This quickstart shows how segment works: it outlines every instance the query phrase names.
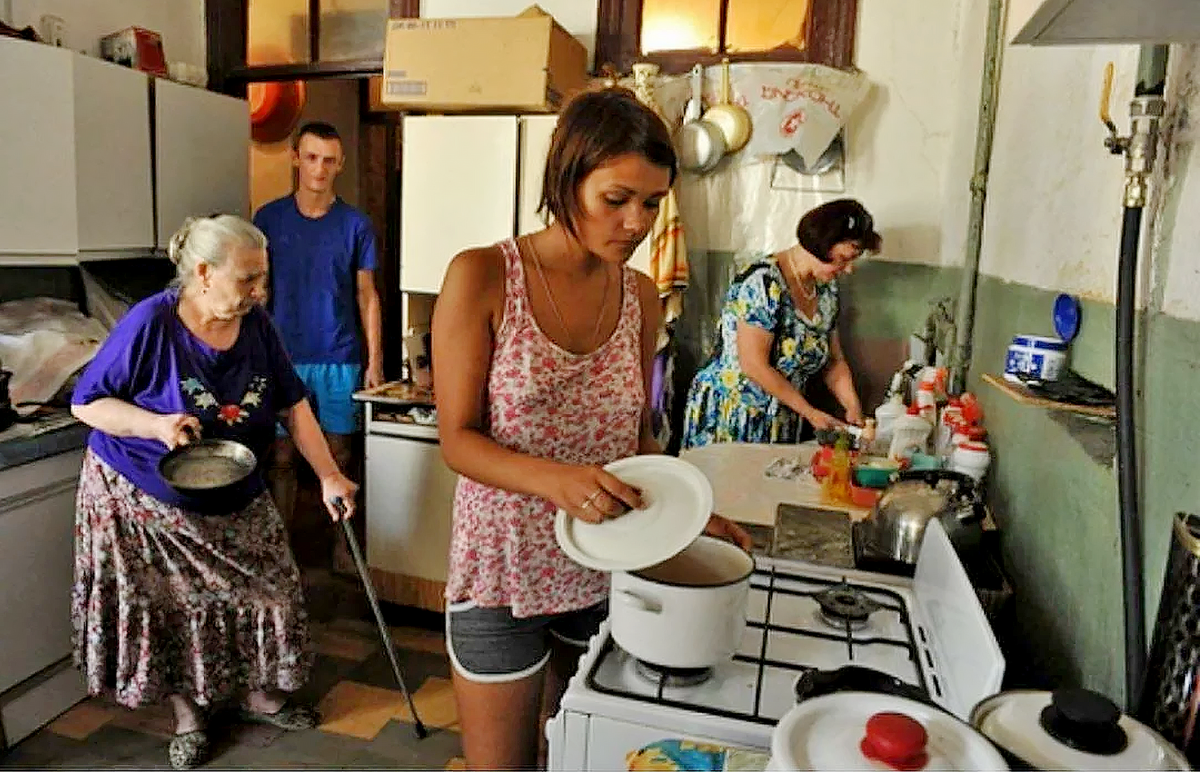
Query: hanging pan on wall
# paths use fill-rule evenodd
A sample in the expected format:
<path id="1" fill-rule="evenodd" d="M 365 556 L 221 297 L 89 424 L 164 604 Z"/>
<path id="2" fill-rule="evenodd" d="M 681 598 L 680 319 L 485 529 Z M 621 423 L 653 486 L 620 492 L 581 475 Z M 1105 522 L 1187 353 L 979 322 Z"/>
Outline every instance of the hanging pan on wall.
<path id="1" fill-rule="evenodd" d="M 303 81 L 263 82 L 250 83 L 247 92 L 250 112 L 251 132 L 252 139 L 256 142 L 266 144 L 284 141 L 289 137 L 300 117 L 306 102 L 306 89 Z"/>

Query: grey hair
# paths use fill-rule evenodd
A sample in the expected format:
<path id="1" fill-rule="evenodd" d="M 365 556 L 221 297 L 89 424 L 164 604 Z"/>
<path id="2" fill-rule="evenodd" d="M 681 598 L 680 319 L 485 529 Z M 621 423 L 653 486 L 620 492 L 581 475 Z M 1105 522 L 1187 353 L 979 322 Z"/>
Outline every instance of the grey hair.
<path id="1" fill-rule="evenodd" d="M 168 257 L 176 266 L 175 286 L 184 287 L 190 281 L 199 263 L 205 263 L 215 268 L 222 264 L 233 248 L 266 249 L 268 239 L 255 225 L 236 215 L 219 214 L 208 217 L 189 217 L 170 239 L 167 251 Z"/>

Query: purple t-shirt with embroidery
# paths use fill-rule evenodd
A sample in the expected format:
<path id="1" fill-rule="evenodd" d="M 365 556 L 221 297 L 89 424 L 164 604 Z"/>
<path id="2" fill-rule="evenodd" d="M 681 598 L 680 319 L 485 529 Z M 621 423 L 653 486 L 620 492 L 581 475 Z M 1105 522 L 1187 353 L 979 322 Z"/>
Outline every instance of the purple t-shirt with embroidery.
<path id="1" fill-rule="evenodd" d="M 230 349 L 221 352 L 207 345 L 188 330 L 177 314 L 178 289 L 168 289 L 139 302 L 120 320 L 83 373 L 74 392 L 72 403 L 82 405 L 107 397 L 121 399 L 158 414 L 188 413 L 200 419 L 203 437 L 236 440 L 254 450 L 259 469 L 218 505 L 220 511 L 231 512 L 243 508 L 265 489 L 262 475 L 275 434 L 276 414 L 299 403 L 307 394 L 266 311 L 258 306 L 243 318 L 238 338 Z M 90 434 L 89 448 L 143 491 L 168 504 L 197 512 L 213 512 L 214 505 L 175 491 L 160 477 L 158 463 L 168 448 L 158 439 L 113 436 L 97 429 Z"/>

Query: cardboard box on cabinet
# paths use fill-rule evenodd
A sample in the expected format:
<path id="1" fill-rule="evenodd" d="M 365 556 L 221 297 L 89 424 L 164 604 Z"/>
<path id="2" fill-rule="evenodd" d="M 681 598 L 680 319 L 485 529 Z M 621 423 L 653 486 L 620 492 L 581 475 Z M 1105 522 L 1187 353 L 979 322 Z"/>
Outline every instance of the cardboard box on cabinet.
<path id="1" fill-rule="evenodd" d="M 588 81 L 586 48 L 542 9 L 534 5 L 518 16 L 447 19 L 392 19 L 388 22 L 380 103 L 388 108 L 430 111 L 452 111 L 511 110 L 527 112 L 555 112 L 571 94 L 586 87 Z"/>

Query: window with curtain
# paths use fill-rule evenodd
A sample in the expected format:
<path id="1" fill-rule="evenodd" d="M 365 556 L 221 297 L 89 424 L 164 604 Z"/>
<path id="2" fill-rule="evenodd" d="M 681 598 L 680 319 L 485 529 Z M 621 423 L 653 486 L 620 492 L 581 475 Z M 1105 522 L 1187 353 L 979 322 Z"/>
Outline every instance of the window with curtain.
<path id="1" fill-rule="evenodd" d="M 846 68 L 852 64 L 854 27 L 858 0 L 600 0 L 599 9 L 596 63 L 598 68 L 608 65 L 626 73 L 635 61 L 650 61 L 659 64 L 665 72 L 683 72 L 697 62 L 711 64 L 726 56 L 733 61 L 805 61 Z"/>

